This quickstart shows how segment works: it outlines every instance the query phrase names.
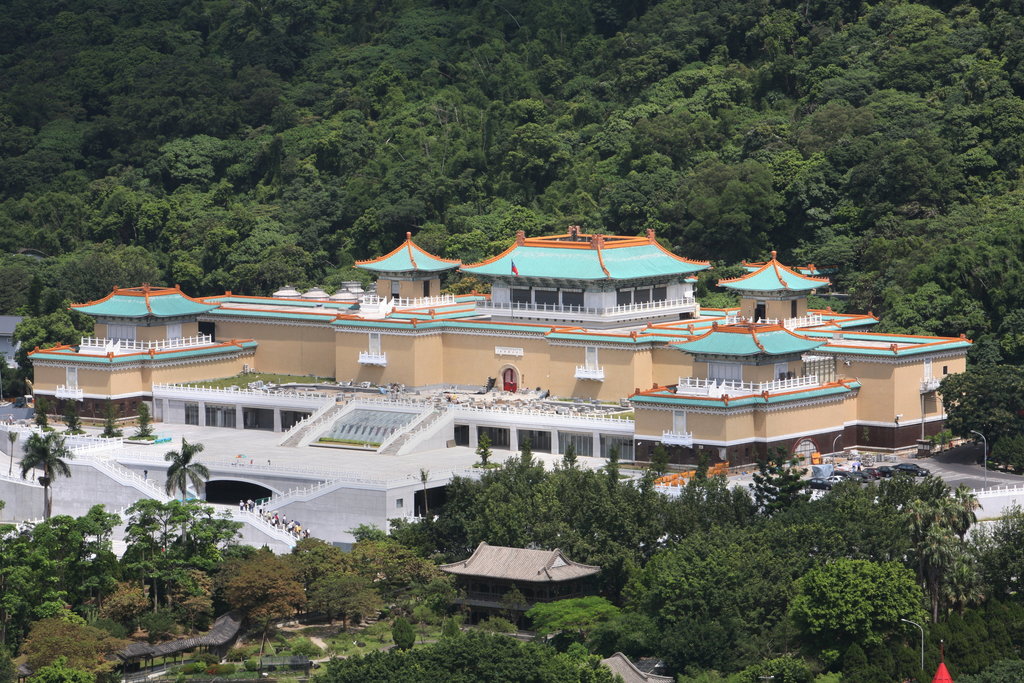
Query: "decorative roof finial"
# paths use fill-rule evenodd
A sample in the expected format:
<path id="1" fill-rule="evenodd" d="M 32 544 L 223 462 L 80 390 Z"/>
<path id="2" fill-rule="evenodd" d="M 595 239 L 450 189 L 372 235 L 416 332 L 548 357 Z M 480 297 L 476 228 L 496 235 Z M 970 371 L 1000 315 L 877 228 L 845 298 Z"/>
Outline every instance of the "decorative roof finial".
<path id="1" fill-rule="evenodd" d="M 406 232 L 406 241 L 411 240 L 411 232 Z"/>
<path id="2" fill-rule="evenodd" d="M 518 230 L 516 233 L 515 242 L 517 246 L 523 246 L 525 243 L 525 232 L 522 230 Z"/>
<path id="3" fill-rule="evenodd" d="M 776 250 L 772 250 L 771 253 L 771 258 L 772 260 L 776 260 L 777 255 L 777 251 Z"/>
<path id="4" fill-rule="evenodd" d="M 656 243 L 655 230 L 652 228 L 647 228 L 646 233 L 649 242 L 653 244 Z"/>

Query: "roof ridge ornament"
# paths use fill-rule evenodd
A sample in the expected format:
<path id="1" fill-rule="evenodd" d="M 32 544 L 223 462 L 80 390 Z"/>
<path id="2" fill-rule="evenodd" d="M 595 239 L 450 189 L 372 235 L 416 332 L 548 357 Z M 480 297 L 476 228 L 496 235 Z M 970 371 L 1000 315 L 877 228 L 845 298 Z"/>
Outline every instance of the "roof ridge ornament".
<path id="1" fill-rule="evenodd" d="M 515 243 L 518 246 L 524 246 L 526 241 L 525 230 L 516 230 Z"/>

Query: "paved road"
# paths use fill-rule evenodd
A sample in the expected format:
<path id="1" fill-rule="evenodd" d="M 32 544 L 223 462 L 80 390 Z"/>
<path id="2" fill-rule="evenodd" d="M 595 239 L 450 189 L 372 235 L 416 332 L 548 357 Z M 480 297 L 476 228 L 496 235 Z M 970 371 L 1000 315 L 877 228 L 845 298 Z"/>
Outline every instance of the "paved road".
<path id="1" fill-rule="evenodd" d="M 986 473 L 980 463 L 983 455 L 982 446 L 970 444 L 945 451 L 925 460 L 915 461 L 931 470 L 933 474 L 940 476 L 953 488 L 963 484 L 973 489 L 986 489 Z M 987 474 L 987 486 L 1006 485 L 1016 486 L 1024 484 L 1024 476 L 989 470 Z"/>

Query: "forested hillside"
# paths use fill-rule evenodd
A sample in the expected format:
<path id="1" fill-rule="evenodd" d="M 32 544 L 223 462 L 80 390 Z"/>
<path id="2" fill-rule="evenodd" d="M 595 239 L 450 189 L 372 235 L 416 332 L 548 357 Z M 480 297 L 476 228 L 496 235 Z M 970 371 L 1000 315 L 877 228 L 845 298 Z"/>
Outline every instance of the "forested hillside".
<path id="1" fill-rule="evenodd" d="M 332 285 L 351 277 L 351 262 L 391 248 L 410 230 L 426 248 L 471 262 L 506 246 L 517 228 L 538 235 L 576 222 L 589 230 L 631 235 L 651 226 L 680 254 L 728 265 L 778 249 L 786 260 L 838 267 L 833 277 L 854 308 L 886 315 L 885 330 L 968 335 L 981 341 L 975 355 L 1017 361 L 1024 357 L 1024 295 L 1021 167 L 1024 155 L 1024 15 L 1014 2 L 831 2 L 824 0 L 547 0 L 370 2 L 366 0 L 131 0 L 8 0 L 0 12 L 0 313 L 49 314 L 70 300 L 97 298 L 116 284 L 178 283 L 192 293 L 264 293 L 284 283 Z M 82 323 L 60 312 L 23 337 L 32 342 L 74 336 Z"/>

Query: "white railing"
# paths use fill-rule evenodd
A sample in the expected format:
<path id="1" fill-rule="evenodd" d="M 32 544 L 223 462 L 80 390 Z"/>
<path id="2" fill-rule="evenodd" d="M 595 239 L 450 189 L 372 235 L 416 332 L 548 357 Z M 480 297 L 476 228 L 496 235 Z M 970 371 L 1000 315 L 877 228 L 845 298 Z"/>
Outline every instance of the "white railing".
<path id="1" fill-rule="evenodd" d="M 301 392 L 286 390 L 272 390 L 231 387 L 208 387 L 185 384 L 166 384 L 156 383 L 152 385 L 153 392 L 172 393 L 185 395 L 196 394 L 203 396 L 215 396 L 236 397 L 243 396 L 300 399 L 307 399 L 311 401 L 329 401 L 334 399 L 335 395 L 321 392 Z"/>
<path id="2" fill-rule="evenodd" d="M 91 465 L 100 470 L 119 483 L 123 485 L 132 487 L 162 502 L 167 502 L 172 498 L 153 480 L 122 467 L 108 458 L 92 457 L 86 457 L 78 460 L 79 462 Z"/>
<path id="3" fill-rule="evenodd" d="M 940 378 L 926 377 L 921 380 L 920 387 L 920 393 L 926 393 L 936 391 L 939 387 L 941 380 Z"/>
<path id="4" fill-rule="evenodd" d="M 820 385 L 818 376 L 812 374 L 792 378 L 763 382 L 748 382 L 688 377 L 679 377 L 676 389 L 676 395 L 697 395 L 720 396 L 726 393 L 731 395 L 760 394 L 766 391 L 770 393 L 794 389 L 811 387 Z"/>
<path id="5" fill-rule="evenodd" d="M 455 296 L 448 294 L 432 297 L 410 298 L 401 298 L 397 297 L 391 300 L 394 308 L 413 308 L 433 306 L 450 305 L 457 303 Z"/>
<path id="6" fill-rule="evenodd" d="M 286 530 L 278 527 L 255 512 L 237 509 L 237 506 L 219 504 L 205 503 L 218 511 L 226 512 L 234 521 L 249 524 L 261 532 L 291 548 L 295 546 L 298 539 L 292 534 Z"/>
<path id="7" fill-rule="evenodd" d="M 806 316 L 790 318 L 783 320 L 771 318 L 760 318 L 755 320 L 734 314 L 730 314 L 725 317 L 723 324 L 730 325 L 752 322 L 757 324 L 772 325 L 777 325 L 781 323 L 788 329 L 793 329 L 824 324 L 823 317 L 819 314 L 811 314 Z"/>
<path id="8" fill-rule="evenodd" d="M 77 401 L 84 400 L 84 390 L 78 387 L 69 387 L 65 385 L 59 385 L 55 392 L 55 397 L 59 399 L 72 399 Z"/>
<path id="9" fill-rule="evenodd" d="M 624 314 L 639 313 L 692 306 L 696 305 L 696 299 L 692 297 L 681 298 L 602 307 L 589 307 L 580 305 L 550 304 L 527 302 L 494 302 L 493 300 L 479 303 L 478 308 L 482 310 L 488 309 L 533 312 L 543 312 L 585 314 L 603 316 L 611 316 Z"/>
<path id="10" fill-rule="evenodd" d="M 363 365 L 386 366 L 387 362 L 386 353 L 359 352 L 358 362 Z"/>
<path id="11" fill-rule="evenodd" d="M 677 445 L 687 447 L 691 447 L 693 444 L 693 436 L 691 432 L 678 432 L 665 430 L 663 433 L 662 438 L 662 443 L 669 445 Z"/>
<path id="12" fill-rule="evenodd" d="M 396 452 L 398 448 L 393 448 L 396 443 L 399 448 L 404 441 L 406 437 L 415 431 L 428 419 L 437 415 L 436 410 L 424 410 L 409 423 L 396 429 L 383 440 L 377 448 L 377 453 L 382 455 Z"/>
<path id="13" fill-rule="evenodd" d="M 80 435 L 72 435 L 64 437 L 65 446 L 70 450 L 77 455 L 80 454 L 123 447 L 124 441 L 123 437 L 106 438 Z"/>
<path id="14" fill-rule="evenodd" d="M 811 314 L 806 316 L 790 318 L 784 321 L 784 326 L 788 329 L 794 329 L 819 325 L 823 324 L 823 317 L 819 314 Z"/>
<path id="15" fill-rule="evenodd" d="M 501 357 L 524 357 L 524 349 L 520 347 L 495 346 L 495 355 Z"/>
<path id="16" fill-rule="evenodd" d="M 180 349 L 204 346 L 213 344 L 213 339 L 211 335 L 200 334 L 195 336 L 183 337 L 161 340 L 137 340 L 85 337 L 81 338 L 80 350 L 125 351 L 138 351 Z"/>
<path id="17" fill-rule="evenodd" d="M 579 422 L 586 421 L 620 425 L 631 428 L 635 425 L 633 420 L 615 417 L 605 414 L 562 414 L 555 412 L 518 408 L 511 406 L 504 406 L 500 408 L 465 405 L 452 406 L 453 411 L 457 414 L 503 416 L 507 415 L 542 418 L 552 424 L 556 424 L 560 421 Z"/>
<path id="18" fill-rule="evenodd" d="M 602 381 L 605 379 L 605 372 L 603 366 L 597 367 L 581 366 L 577 366 L 575 372 L 575 378 L 580 379 Z"/>
<path id="19" fill-rule="evenodd" d="M 1012 486 L 1008 485 L 1002 486 L 998 485 L 984 489 L 978 489 L 974 490 L 975 496 L 979 498 L 990 497 L 998 497 L 1010 495 L 1024 495 L 1024 484 L 1017 484 Z"/>
<path id="20" fill-rule="evenodd" d="M 301 438 L 301 432 L 307 428 L 326 420 L 328 415 L 333 415 L 337 407 L 344 407 L 345 403 L 334 402 L 326 403 L 305 418 L 299 420 L 283 433 L 278 443 L 279 446 L 296 445 Z"/>

